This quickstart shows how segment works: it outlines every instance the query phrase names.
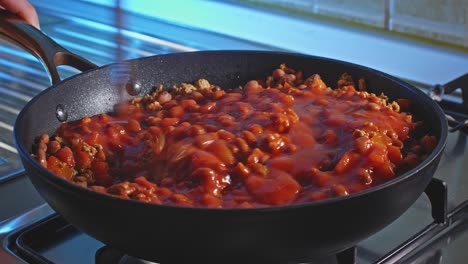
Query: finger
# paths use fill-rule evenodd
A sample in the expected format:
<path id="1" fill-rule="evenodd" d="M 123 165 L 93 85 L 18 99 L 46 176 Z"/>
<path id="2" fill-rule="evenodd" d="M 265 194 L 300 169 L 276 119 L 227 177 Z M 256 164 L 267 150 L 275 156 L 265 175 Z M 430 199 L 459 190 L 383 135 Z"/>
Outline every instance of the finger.
<path id="1" fill-rule="evenodd" d="M 38 17 L 35 8 L 26 0 L 0 0 L 0 5 L 10 12 L 15 14 L 22 18 L 28 23 L 36 27 L 36 28 L 40 28 Z"/>

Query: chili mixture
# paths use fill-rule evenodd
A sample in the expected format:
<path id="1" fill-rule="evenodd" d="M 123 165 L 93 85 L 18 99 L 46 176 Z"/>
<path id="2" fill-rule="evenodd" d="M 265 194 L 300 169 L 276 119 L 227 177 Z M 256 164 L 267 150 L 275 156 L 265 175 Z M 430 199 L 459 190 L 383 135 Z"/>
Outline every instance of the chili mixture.
<path id="1" fill-rule="evenodd" d="M 45 134 L 38 137 L 33 148 L 33 156 L 45 167 L 57 175 L 92 190 L 124 198 L 159 204 L 194 207 L 241 208 L 275 206 L 301 203 L 348 195 L 383 183 L 418 165 L 434 148 L 437 142 L 407 111 L 412 103 L 404 98 L 390 103 L 385 95 L 377 95 L 365 91 L 363 82 L 356 88 L 350 76 L 344 74 L 334 89 L 329 88 L 317 74 L 304 78 L 301 71 L 290 68 L 283 64 L 264 79 L 248 81 L 243 87 L 226 90 L 201 79 L 192 84 L 184 83 L 170 90 L 159 87 L 149 94 L 118 105 L 113 113 L 101 114 L 62 124 L 52 137 Z"/>

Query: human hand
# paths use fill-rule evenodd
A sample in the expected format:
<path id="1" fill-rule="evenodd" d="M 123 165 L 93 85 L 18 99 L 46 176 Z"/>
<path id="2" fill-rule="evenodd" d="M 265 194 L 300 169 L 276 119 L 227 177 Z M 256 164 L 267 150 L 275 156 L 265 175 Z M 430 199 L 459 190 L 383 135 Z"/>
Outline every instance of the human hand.
<path id="1" fill-rule="evenodd" d="M 39 29 L 40 27 L 37 13 L 34 7 L 27 1 L 29 0 L 0 0 L 0 8 L 4 9 L 20 17 L 26 21 L 28 23 Z"/>

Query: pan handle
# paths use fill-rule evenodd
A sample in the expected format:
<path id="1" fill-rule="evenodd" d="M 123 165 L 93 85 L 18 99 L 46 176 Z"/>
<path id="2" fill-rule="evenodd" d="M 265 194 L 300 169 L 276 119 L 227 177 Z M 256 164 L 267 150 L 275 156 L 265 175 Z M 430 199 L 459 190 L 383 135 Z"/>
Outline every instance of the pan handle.
<path id="1" fill-rule="evenodd" d="M 97 65 L 69 51 L 58 44 L 53 40 L 42 32 L 15 15 L 5 10 L 0 10 L 0 36 L 21 46 L 41 61 L 48 72 L 51 83 L 55 84 L 61 81 L 57 68 L 60 65 L 67 65 L 75 68 L 81 71 L 86 71 L 97 67 Z"/>

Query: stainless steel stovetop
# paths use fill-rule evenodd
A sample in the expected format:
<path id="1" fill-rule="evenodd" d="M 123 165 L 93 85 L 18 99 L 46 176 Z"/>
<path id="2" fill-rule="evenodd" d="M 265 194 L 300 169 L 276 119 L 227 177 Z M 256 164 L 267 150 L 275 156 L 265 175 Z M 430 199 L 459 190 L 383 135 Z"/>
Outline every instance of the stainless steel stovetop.
<path id="1" fill-rule="evenodd" d="M 100 242 L 80 232 L 57 215 L 44 202 L 35 190 L 24 173 L 14 146 L 12 132 L 14 121 L 22 106 L 36 94 L 49 86 L 48 79 L 41 65 L 35 58 L 11 44 L 0 39 L 0 237 L 2 244 L 0 251 L 0 263 L 136 263 L 121 260 Z M 449 134 L 447 146 L 434 178 L 442 181 L 434 181 L 430 193 L 435 196 L 444 197 L 444 186 L 441 182 L 445 182 L 447 194 L 446 207 L 444 202 L 439 202 L 432 211 L 428 196 L 422 195 L 408 211 L 389 226 L 357 245 L 356 250 L 351 250 L 342 255 L 356 255 L 356 263 L 464 263 L 468 257 L 466 246 L 468 242 L 468 178 L 465 174 L 468 169 L 468 154 L 464 153 L 468 146 L 466 132 L 457 131 Z M 125 14 L 129 27 L 124 30 L 116 30 L 112 10 L 97 6 L 94 12 L 99 12 L 99 17 L 94 20 L 57 13 L 43 5 L 39 5 L 38 10 L 40 15 L 42 30 L 67 48 L 100 65 L 114 62 L 118 54 L 123 54 L 125 59 L 175 52 L 214 49 L 250 49 L 265 50 L 274 49 L 270 45 L 251 42 L 205 31 L 185 27 L 131 14 Z M 70 69 L 61 69 L 62 76 L 70 76 L 77 73 Z M 154 34 L 148 34 L 148 27 L 157 29 Z M 102 260 L 102 255 L 109 255 L 104 262 Z M 120 48 L 115 42 L 120 39 Z M 137 30 L 143 27 L 147 30 Z M 468 90 L 468 83 L 464 84 Z"/>

